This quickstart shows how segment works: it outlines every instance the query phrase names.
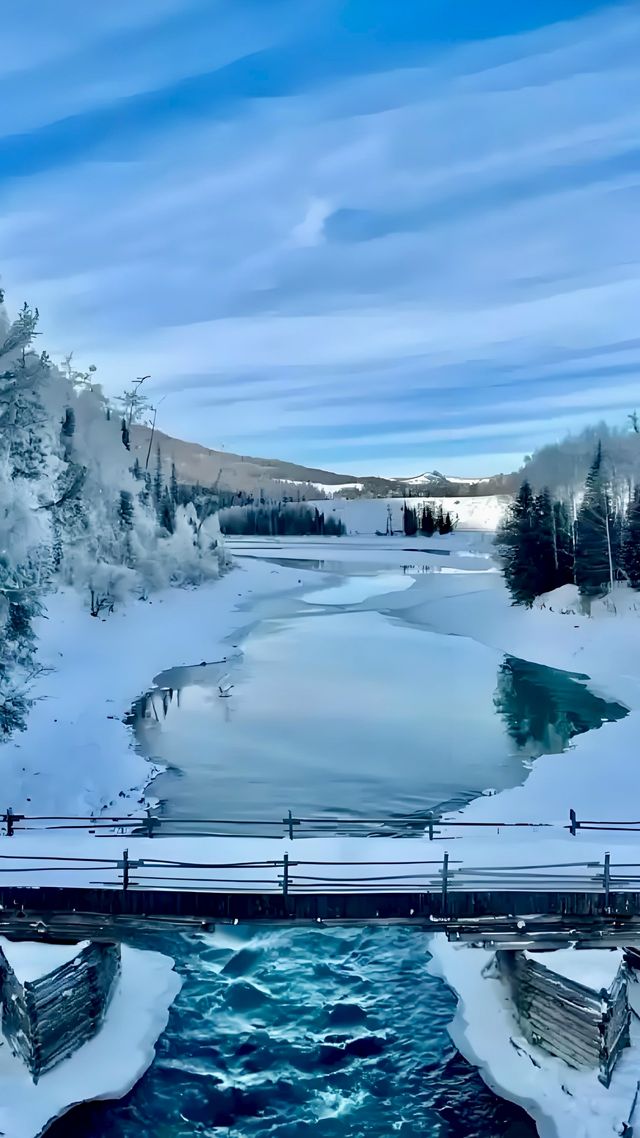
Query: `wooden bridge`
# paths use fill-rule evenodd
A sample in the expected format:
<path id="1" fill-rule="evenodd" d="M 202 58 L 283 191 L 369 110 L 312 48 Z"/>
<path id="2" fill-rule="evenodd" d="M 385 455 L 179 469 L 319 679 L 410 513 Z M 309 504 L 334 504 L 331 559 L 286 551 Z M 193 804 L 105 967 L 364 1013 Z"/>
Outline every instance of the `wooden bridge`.
<path id="1" fill-rule="evenodd" d="M 591 854 L 596 831 L 640 835 L 640 822 L 580 822 L 572 810 L 566 825 L 504 823 L 505 830 L 571 835 L 578 839 L 563 846 L 580 855 L 580 833 L 593 831 L 582 858 L 559 860 L 482 861 L 477 843 L 472 859 L 455 839 L 456 827 L 467 833 L 474 823 L 422 819 L 420 836 L 397 838 L 401 819 L 303 819 L 289 814 L 275 822 L 238 819 L 165 819 L 148 814 L 143 817 L 48 818 L 23 816 L 10 810 L 0 817 L 6 836 L 0 843 L 0 933 L 23 939 L 124 939 L 134 933 L 165 928 L 209 929 L 219 922 L 344 924 L 408 923 L 462 940 L 505 947 L 553 947 L 570 942 L 589 947 L 640 945 L 640 864 L 620 859 L 625 852 Z"/>

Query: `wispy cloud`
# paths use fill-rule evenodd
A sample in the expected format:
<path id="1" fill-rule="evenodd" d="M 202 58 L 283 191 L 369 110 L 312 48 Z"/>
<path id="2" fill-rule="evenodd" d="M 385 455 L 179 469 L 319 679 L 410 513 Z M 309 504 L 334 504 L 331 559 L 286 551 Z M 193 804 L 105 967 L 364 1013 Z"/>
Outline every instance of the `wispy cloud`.
<path id="1" fill-rule="evenodd" d="M 98 363 L 107 389 L 116 390 L 133 374 L 151 372 L 157 389 L 166 392 L 163 426 L 205 443 L 361 471 L 450 466 L 462 473 L 498 469 L 570 425 L 607 414 L 621 419 L 634 394 L 640 290 L 640 146 L 640 16 L 636 6 L 524 0 L 507 12 L 467 1 L 444 5 L 386 0 L 260 0 L 116 3 L 99 12 L 77 0 L 62 0 L 65 36 L 39 0 L 29 52 L 17 48 L 0 82 L 0 256 L 9 302 L 38 302 L 48 343 Z M 14 2 L 3 16 L 8 44 L 24 44 L 22 12 Z"/>

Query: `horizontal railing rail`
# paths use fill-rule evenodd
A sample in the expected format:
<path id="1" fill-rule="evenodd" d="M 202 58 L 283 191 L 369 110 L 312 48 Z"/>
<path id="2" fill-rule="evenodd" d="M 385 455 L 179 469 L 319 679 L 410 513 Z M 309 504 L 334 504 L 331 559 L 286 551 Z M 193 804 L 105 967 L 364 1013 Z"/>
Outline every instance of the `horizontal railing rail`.
<path id="1" fill-rule="evenodd" d="M 517 821 L 480 821 L 452 818 L 443 815 L 366 817 L 348 816 L 328 816 L 310 817 L 296 816 L 290 809 L 279 819 L 242 818 L 170 817 L 154 814 L 150 808 L 141 816 L 100 814 L 93 816 L 29 815 L 9 809 L 0 814 L 0 825 L 6 837 L 27 831 L 83 831 L 99 837 L 117 837 L 126 834 L 133 837 L 184 837 L 188 836 L 217 837 L 239 835 L 264 838 L 286 837 L 290 839 L 339 834 L 355 836 L 366 830 L 366 836 L 391 836 L 396 837 L 423 834 L 431 840 L 450 840 L 453 831 L 477 830 L 481 831 L 522 830 L 533 831 L 567 831 L 575 837 L 580 830 L 588 831 L 640 833 L 640 822 L 578 820 L 574 810 L 570 810 L 568 823 Z M 180 827 L 194 827 L 187 831 Z"/>
<path id="2" fill-rule="evenodd" d="M 640 863 L 612 863 L 608 851 L 601 860 L 532 864 L 468 866 L 444 852 L 442 859 L 408 860 L 321 861 L 292 858 L 286 853 L 279 859 L 211 862 L 129 856 L 128 848 L 118 857 L 75 857 L 63 855 L 38 856 L 14 853 L 0 855 L 0 887 L 10 875 L 12 885 L 29 883 L 34 874 L 43 883 L 51 884 L 51 875 L 56 875 L 55 885 L 62 888 L 103 887 L 127 891 L 136 890 L 223 893 L 339 894 L 441 893 L 445 902 L 448 894 L 494 892 L 567 892 L 603 895 L 607 906 L 611 892 L 640 892 Z"/>

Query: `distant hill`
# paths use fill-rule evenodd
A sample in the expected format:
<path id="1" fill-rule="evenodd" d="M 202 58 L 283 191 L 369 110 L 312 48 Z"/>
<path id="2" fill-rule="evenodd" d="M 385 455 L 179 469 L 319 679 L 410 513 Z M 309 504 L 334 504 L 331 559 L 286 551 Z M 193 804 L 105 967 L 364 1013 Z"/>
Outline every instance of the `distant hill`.
<path id="1" fill-rule="evenodd" d="M 179 481 L 233 491 L 255 492 L 260 489 L 270 494 L 282 494 L 287 484 L 293 494 L 296 487 L 308 498 L 307 490 L 327 495 L 338 494 L 347 497 L 366 497 L 443 495 L 460 497 L 512 493 L 519 479 L 513 474 L 474 479 L 448 477 L 436 471 L 406 478 L 392 478 L 369 476 L 356 477 L 276 459 L 256 458 L 208 448 L 198 444 L 176 439 L 160 431 L 155 431 L 148 469 L 154 470 L 156 445 L 160 446 L 165 468 L 175 461 Z M 144 468 L 149 447 L 150 429 L 137 425 L 132 428 L 131 448 Z"/>

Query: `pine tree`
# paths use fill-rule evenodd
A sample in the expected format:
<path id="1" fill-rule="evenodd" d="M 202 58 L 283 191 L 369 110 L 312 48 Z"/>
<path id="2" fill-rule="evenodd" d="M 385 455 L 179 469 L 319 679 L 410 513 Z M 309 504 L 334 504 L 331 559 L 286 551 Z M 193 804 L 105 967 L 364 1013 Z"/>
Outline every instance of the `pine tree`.
<path id="1" fill-rule="evenodd" d="M 156 469 L 153 481 L 153 487 L 152 492 L 154 502 L 159 515 L 163 496 L 164 484 L 162 462 L 162 455 L 160 446 L 158 444 L 156 452 Z"/>
<path id="2" fill-rule="evenodd" d="M 416 535 L 418 527 L 417 522 L 417 517 L 415 509 L 407 506 L 406 501 L 403 505 L 403 526 L 405 536 L 412 537 Z"/>
<path id="3" fill-rule="evenodd" d="M 165 488 L 162 495 L 159 512 L 159 518 L 160 524 L 169 534 L 173 534 L 175 530 L 175 511 L 168 488 Z"/>
<path id="4" fill-rule="evenodd" d="M 421 529 L 424 534 L 429 537 L 433 536 L 436 530 L 436 521 L 431 507 L 428 503 L 424 505 L 421 522 Z"/>
<path id="5" fill-rule="evenodd" d="M 504 576 L 511 595 L 513 604 L 524 604 L 530 606 L 540 591 L 537 558 L 537 539 L 535 519 L 535 499 L 529 483 L 525 480 L 522 484 L 497 534 L 496 541 L 502 559 Z"/>
<path id="6" fill-rule="evenodd" d="M 535 559 L 535 568 L 537 576 L 536 589 L 537 595 L 552 591 L 558 583 L 558 559 L 555 535 L 555 517 L 553 503 L 549 491 L 545 487 L 540 494 L 535 497 L 533 504 L 533 524 L 536 538 Z"/>
<path id="7" fill-rule="evenodd" d="M 140 462 L 138 457 L 136 456 L 133 466 L 131 469 L 132 474 L 136 481 L 141 481 L 143 478 L 143 474 Z"/>
<path id="8" fill-rule="evenodd" d="M 126 490 L 121 490 L 119 501 L 118 512 L 120 524 L 124 534 L 124 563 L 130 566 L 133 564 L 133 552 L 131 536 L 134 525 L 134 509 L 133 496 L 131 492 Z"/>
<path id="9" fill-rule="evenodd" d="M 171 465 L 170 488 L 170 496 L 175 507 L 179 501 L 179 488 L 175 463 L 173 460 Z"/>
<path id="10" fill-rule="evenodd" d="M 126 418 L 122 417 L 121 422 L 121 436 L 123 445 L 125 449 L 130 450 L 130 433 Z"/>
<path id="11" fill-rule="evenodd" d="M 441 534 L 443 533 L 444 521 L 444 516 L 443 511 L 442 504 L 439 504 L 436 514 L 435 521 L 435 526 L 438 533 Z"/>
<path id="12" fill-rule="evenodd" d="M 627 509 L 625 522 L 622 555 L 623 568 L 633 589 L 640 589 L 640 487 L 636 487 Z"/>
<path id="13" fill-rule="evenodd" d="M 614 572 L 612 533 L 615 521 L 609 498 L 608 487 L 604 476 L 602 447 L 599 443 L 586 480 L 584 496 L 578 512 L 576 524 L 575 559 L 576 581 L 581 593 L 586 596 L 603 596 L 611 586 Z"/>

